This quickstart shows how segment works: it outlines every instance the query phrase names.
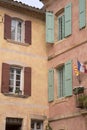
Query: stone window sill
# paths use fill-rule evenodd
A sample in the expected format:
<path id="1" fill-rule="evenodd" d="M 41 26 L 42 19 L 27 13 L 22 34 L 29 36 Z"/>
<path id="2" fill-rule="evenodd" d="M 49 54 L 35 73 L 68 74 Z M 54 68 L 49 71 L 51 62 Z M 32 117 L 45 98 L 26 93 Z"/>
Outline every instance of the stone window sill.
<path id="1" fill-rule="evenodd" d="M 19 94 L 15 94 L 7 93 L 2 93 L 6 96 L 14 97 L 23 98 L 28 98 L 28 96 Z"/>

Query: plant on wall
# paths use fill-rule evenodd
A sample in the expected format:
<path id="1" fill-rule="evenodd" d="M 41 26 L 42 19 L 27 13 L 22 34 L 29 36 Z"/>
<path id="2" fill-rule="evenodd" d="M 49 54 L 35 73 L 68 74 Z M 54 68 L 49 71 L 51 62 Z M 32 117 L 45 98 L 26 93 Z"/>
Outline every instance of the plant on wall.
<path id="1" fill-rule="evenodd" d="M 44 130 L 52 130 L 52 129 L 49 123 L 46 125 L 46 129 Z"/>
<path id="2" fill-rule="evenodd" d="M 73 94 L 75 95 L 79 94 L 84 93 L 84 87 L 77 87 L 73 89 Z"/>

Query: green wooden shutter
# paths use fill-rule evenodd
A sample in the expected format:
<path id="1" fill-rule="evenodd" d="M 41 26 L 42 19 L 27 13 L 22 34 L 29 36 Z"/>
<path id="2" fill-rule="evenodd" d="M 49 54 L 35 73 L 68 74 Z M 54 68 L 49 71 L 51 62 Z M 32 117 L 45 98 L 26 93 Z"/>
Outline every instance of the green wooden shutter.
<path id="1" fill-rule="evenodd" d="M 80 29 L 84 27 L 85 27 L 86 23 L 86 1 L 84 0 L 79 0 L 79 27 Z"/>
<path id="2" fill-rule="evenodd" d="M 54 70 L 52 69 L 50 69 L 48 73 L 48 99 L 49 103 L 51 101 L 53 101 L 54 97 Z"/>
<path id="3" fill-rule="evenodd" d="M 72 94 L 72 61 L 69 61 L 65 63 L 65 96 L 71 96 Z"/>
<path id="4" fill-rule="evenodd" d="M 71 23 L 72 25 L 71 20 L 71 5 L 73 4 L 69 3 L 65 8 L 65 37 L 69 36 L 70 35 L 71 35 L 72 28 L 70 27 L 72 27 Z"/>
<path id="5" fill-rule="evenodd" d="M 54 14 L 50 12 L 46 12 L 46 42 L 49 43 L 54 43 Z"/>

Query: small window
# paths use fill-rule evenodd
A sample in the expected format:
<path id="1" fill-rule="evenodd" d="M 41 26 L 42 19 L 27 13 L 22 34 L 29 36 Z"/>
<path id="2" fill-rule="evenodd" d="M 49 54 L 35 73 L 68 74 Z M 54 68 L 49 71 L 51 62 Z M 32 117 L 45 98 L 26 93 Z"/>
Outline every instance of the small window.
<path id="1" fill-rule="evenodd" d="M 7 119 L 6 117 L 6 129 L 4 130 L 22 130 L 22 123 L 23 119 L 19 118 L 12 118 L 8 117 Z"/>
<path id="2" fill-rule="evenodd" d="M 58 40 L 62 40 L 65 36 L 65 17 L 63 12 L 60 16 L 59 14 L 58 21 Z"/>
<path id="3" fill-rule="evenodd" d="M 31 130 L 43 130 L 43 122 L 38 120 L 31 120 Z"/>
<path id="4" fill-rule="evenodd" d="M 64 77 L 65 73 L 65 69 L 64 66 L 62 66 L 58 68 L 58 91 L 59 95 L 57 96 L 62 97 L 64 97 L 64 87 L 65 81 L 64 83 L 65 79 L 65 75 Z"/>
<path id="5" fill-rule="evenodd" d="M 21 93 L 22 94 L 23 93 L 22 82 L 23 81 L 22 78 L 23 77 L 22 74 L 22 68 L 15 67 L 11 67 L 10 70 L 10 74 L 9 87 L 9 92 L 12 93 Z"/>
<path id="6" fill-rule="evenodd" d="M 20 20 L 18 20 L 12 19 L 11 24 L 11 39 L 15 41 L 22 42 L 23 42 L 22 36 L 23 28 L 23 22 Z"/>

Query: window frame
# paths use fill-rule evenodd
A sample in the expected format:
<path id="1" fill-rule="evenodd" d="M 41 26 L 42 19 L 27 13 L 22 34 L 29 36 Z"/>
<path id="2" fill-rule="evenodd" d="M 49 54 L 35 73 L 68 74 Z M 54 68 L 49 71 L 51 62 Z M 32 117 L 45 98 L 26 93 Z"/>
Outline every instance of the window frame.
<path id="1" fill-rule="evenodd" d="M 24 43 L 24 35 L 25 31 L 24 33 L 25 28 L 24 30 L 24 24 L 23 20 L 16 18 L 12 18 L 11 21 L 11 41 L 12 40 L 19 43 Z M 20 35 L 20 39 L 18 41 L 18 24 L 21 23 L 21 30 L 20 28 L 21 31 L 19 35 Z M 13 39 L 12 37 L 12 26 L 15 28 L 14 37 Z M 12 24 L 13 24 L 14 21 L 15 23 L 15 25 L 13 25 Z"/>
<path id="2" fill-rule="evenodd" d="M 58 97 L 60 98 L 65 97 L 64 89 L 65 79 L 65 65 L 62 65 L 57 68 L 58 82 Z M 61 84 L 61 82 L 62 82 L 62 83 Z"/>
<path id="3" fill-rule="evenodd" d="M 17 88 L 16 83 L 17 79 L 16 81 L 17 72 L 16 74 L 18 68 L 19 70 L 20 68 L 21 73 L 20 71 L 20 83 L 19 90 L 23 96 L 23 86 L 24 76 L 24 72 L 23 74 L 24 69 L 22 67 L 16 66 L 11 66 L 10 68 L 10 72 L 8 73 L 13 74 L 14 78 L 13 76 L 13 88 L 12 86 L 13 90 L 11 93 L 9 90 L 9 93 L 14 94 L 16 94 L 16 88 Z M 14 71 L 14 73 L 11 73 L 11 69 L 15 70 Z M 10 82 L 9 83 L 9 89 L 10 87 Z M 9 77 L 9 81 L 11 80 Z"/>
<path id="4" fill-rule="evenodd" d="M 64 15 L 64 11 L 63 11 L 58 15 L 58 40 L 61 40 L 65 38 L 65 15 Z M 63 31 L 63 26 L 64 26 L 64 31 Z M 62 20 L 61 23 L 60 23 L 60 20 Z M 60 24 L 62 24 L 60 25 Z"/>

